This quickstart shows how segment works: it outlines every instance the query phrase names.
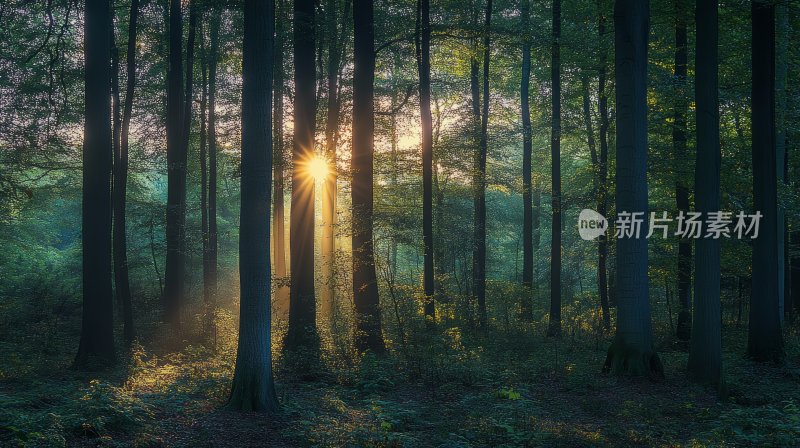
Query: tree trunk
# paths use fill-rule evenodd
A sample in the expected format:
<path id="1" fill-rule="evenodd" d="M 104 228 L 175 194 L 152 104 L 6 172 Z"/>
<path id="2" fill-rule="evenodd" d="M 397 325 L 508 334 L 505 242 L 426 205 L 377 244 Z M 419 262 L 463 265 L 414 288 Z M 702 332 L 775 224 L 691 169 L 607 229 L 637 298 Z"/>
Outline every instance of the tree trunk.
<path id="1" fill-rule="evenodd" d="M 433 213 L 432 182 L 433 165 L 432 158 L 432 126 L 430 72 L 430 40 L 431 36 L 430 15 L 430 0 L 417 0 L 416 45 L 416 53 L 419 79 L 420 109 L 422 136 L 423 205 L 423 243 L 424 265 L 423 276 L 424 296 L 424 314 L 431 322 L 435 322 L 435 308 L 434 295 L 435 291 L 434 268 Z"/>
<path id="2" fill-rule="evenodd" d="M 533 244 L 532 173 L 532 132 L 530 115 L 529 94 L 531 63 L 530 8 L 530 0 L 522 0 L 521 9 L 521 32 L 523 36 L 522 59 L 522 76 L 520 90 L 522 127 L 523 131 L 523 218 L 523 268 L 522 276 L 523 296 L 521 300 L 521 318 L 526 321 L 532 320 L 532 310 L 533 262 Z"/>
<path id="3" fill-rule="evenodd" d="M 561 14 L 561 0 L 553 0 L 551 63 L 552 101 L 551 155 L 552 161 L 551 171 L 552 181 L 552 232 L 551 255 L 550 302 L 550 312 L 547 336 L 559 336 L 561 332 L 561 241 L 562 229 L 560 148 L 561 130 L 561 95 L 560 62 Z"/>
<path id="4" fill-rule="evenodd" d="M 478 298 L 476 275 L 476 267 L 478 263 L 477 251 L 478 245 L 478 220 L 477 218 L 479 213 L 480 191 L 482 191 L 483 179 L 481 168 L 481 97 L 479 79 L 479 62 L 477 58 L 479 47 L 477 39 L 472 42 L 473 51 L 470 60 L 470 80 L 471 106 L 473 122 L 471 127 L 474 132 L 473 136 L 477 147 L 473 162 L 473 206 L 474 210 L 472 264 L 472 282 L 467 282 L 468 285 L 467 290 L 472 289 L 471 296 L 480 302 Z M 478 15 L 477 0 L 473 4 L 473 13 L 472 22 L 473 28 L 478 29 Z"/>
<path id="5" fill-rule="evenodd" d="M 289 326 L 285 344 L 287 349 L 308 348 L 314 350 L 318 347 L 318 337 L 316 327 L 316 314 L 314 261 L 315 180 L 305 168 L 315 156 L 314 147 L 315 119 L 316 107 L 315 102 L 315 25 L 313 0 L 294 0 L 294 56 L 295 74 L 293 164 L 290 227 L 290 273 L 291 277 L 290 294 Z"/>
<path id="6" fill-rule="evenodd" d="M 208 141 L 208 243 L 209 256 L 208 263 L 209 270 L 205 282 L 208 286 L 210 294 L 210 306 L 212 314 L 212 320 L 216 301 L 218 278 L 217 268 L 218 250 L 217 201 L 217 155 L 216 132 L 216 83 L 219 46 L 220 13 L 217 8 L 213 8 L 209 22 L 209 36 L 210 42 L 208 82 L 208 121 L 207 125 Z"/>
<path id="7" fill-rule="evenodd" d="M 686 184 L 687 173 L 684 167 L 687 156 L 687 139 L 686 135 L 687 125 L 686 112 L 688 105 L 686 98 L 687 76 L 687 33 L 686 16 L 688 12 L 681 7 L 682 3 L 679 0 L 676 4 L 676 24 L 675 28 L 676 44 L 674 59 L 674 78 L 678 88 L 673 113 L 674 120 L 672 136 L 675 166 L 675 177 L 676 205 L 679 212 L 688 213 L 690 208 L 689 199 L 689 189 Z M 678 299 L 680 307 L 676 331 L 677 338 L 684 343 L 689 342 L 692 325 L 691 299 L 692 241 L 687 237 L 680 237 L 678 244 L 678 256 L 677 260 L 678 278 Z"/>
<path id="8" fill-rule="evenodd" d="M 352 186 L 353 227 L 352 232 L 353 268 L 353 290 L 356 313 L 356 347 L 362 351 L 369 350 L 375 353 L 382 353 L 384 349 L 381 326 L 378 290 L 374 261 L 373 240 L 373 147 L 374 119 L 373 110 L 375 65 L 373 4 L 372 0 L 353 0 L 354 47 L 353 101 Z"/>
<path id="9" fill-rule="evenodd" d="M 185 234 L 185 203 L 186 155 L 183 141 L 184 121 L 183 117 L 184 109 L 183 86 L 181 76 L 183 72 L 182 53 L 182 17 L 180 0 L 170 0 L 169 27 L 169 56 L 167 106 L 167 169 L 168 181 L 166 227 L 166 238 L 167 248 L 165 274 L 165 289 L 164 294 L 165 320 L 175 328 L 180 327 L 182 301 L 184 301 L 184 282 L 185 258 L 183 253 Z"/>
<path id="10" fill-rule="evenodd" d="M 129 133 L 136 76 L 136 63 L 135 59 L 139 0 L 131 0 L 130 15 L 128 33 L 126 69 L 127 75 L 124 109 L 120 120 L 118 116 L 119 106 L 118 68 L 113 69 L 115 97 L 114 123 L 116 128 L 119 122 L 119 133 L 114 135 L 115 149 L 113 184 L 114 197 L 113 202 L 113 254 L 115 282 L 117 300 L 122 309 L 123 327 L 123 335 L 126 345 L 130 346 L 134 339 L 134 333 L 127 253 L 126 228 L 126 198 L 129 152 Z"/>
<path id="11" fill-rule="evenodd" d="M 111 74 L 110 56 L 111 52 L 111 17 L 110 2 L 103 0 L 87 0 L 84 25 L 85 53 L 85 111 L 83 157 L 82 228 L 82 260 L 83 302 L 81 336 L 75 363 L 76 367 L 90 369 L 100 368 L 113 364 L 115 360 L 113 321 L 112 262 L 112 214 L 111 177 L 113 165 L 113 158 L 111 105 L 109 101 Z"/>
<path id="12" fill-rule="evenodd" d="M 648 217 L 647 157 L 647 52 L 649 25 L 649 0 L 616 0 L 614 13 L 615 27 L 616 100 L 617 108 L 616 129 L 617 135 L 616 206 L 617 212 L 644 213 L 642 217 Z M 615 339 L 608 351 L 603 370 L 614 374 L 636 376 L 645 375 L 663 377 L 663 367 L 654 349 L 649 298 L 647 238 L 621 235 L 617 239 L 616 263 L 618 319 Z"/>
<path id="13" fill-rule="evenodd" d="M 782 361 L 784 356 L 783 341 L 779 309 L 778 262 L 778 236 L 777 187 L 775 135 L 775 8 L 773 2 L 754 0 L 752 4 L 752 125 L 752 152 L 754 195 L 754 210 L 763 214 L 760 224 L 760 233 L 753 241 L 752 279 L 748 342 L 748 355 L 757 361 Z"/>
<path id="14" fill-rule="evenodd" d="M 274 68 L 274 95 L 273 106 L 274 110 L 273 127 L 274 150 L 273 165 L 274 178 L 273 183 L 274 192 L 273 197 L 273 251 L 274 275 L 278 280 L 273 307 L 278 317 L 286 319 L 289 309 L 289 288 L 287 284 L 285 229 L 284 169 L 286 160 L 284 138 L 284 96 L 285 82 L 284 59 L 284 21 L 286 17 L 284 10 L 284 0 L 278 0 L 276 6 Z"/>
<path id="15" fill-rule="evenodd" d="M 203 278 L 203 298 L 205 308 L 204 334 L 208 336 L 210 328 L 209 323 L 211 299 L 211 293 L 207 279 L 209 272 L 208 198 L 208 162 L 207 147 L 208 131 L 207 127 L 208 81 L 208 65 L 204 34 L 201 27 L 201 78 L 200 125 L 199 159 L 200 165 L 200 201 Z"/>
<path id="16" fill-rule="evenodd" d="M 717 0 L 697 0 L 695 17 L 697 25 L 695 98 L 696 104 L 697 153 L 695 177 L 695 194 L 696 210 L 706 216 L 720 210 L 720 171 L 721 157 L 719 135 L 718 61 L 718 11 Z M 696 240 L 695 279 L 695 302 L 688 362 L 688 370 L 690 375 L 701 382 L 722 386 L 720 272 L 720 239 L 704 238 Z"/>
<path id="17" fill-rule="evenodd" d="M 778 183 L 788 185 L 788 164 L 786 138 L 787 92 L 788 63 L 789 23 L 787 2 L 775 2 L 776 26 L 776 63 L 775 84 L 776 106 L 775 118 L 776 134 L 776 158 L 777 166 L 776 170 Z M 777 219 L 778 281 L 778 300 L 781 323 L 788 311 L 786 306 L 788 286 L 790 277 L 788 270 L 787 235 L 787 220 L 785 207 L 779 205 Z"/>
<path id="18" fill-rule="evenodd" d="M 490 44 L 492 0 L 487 0 L 485 14 L 483 51 L 484 49 L 483 74 L 483 102 L 482 106 L 479 150 L 476 159 L 474 210 L 474 228 L 475 236 L 473 258 L 473 292 L 477 300 L 479 320 L 479 326 L 485 330 L 487 323 L 487 313 L 485 300 L 486 280 L 486 212 L 485 203 L 486 181 L 486 165 L 488 141 L 489 87 L 489 68 L 491 51 Z"/>
<path id="19" fill-rule="evenodd" d="M 240 326 L 234 379 L 228 406 L 235 410 L 272 412 L 278 410 L 278 401 L 273 382 L 271 344 L 271 268 L 269 255 L 272 157 L 271 114 L 273 59 L 274 2 L 261 0 L 245 0 L 242 80 L 242 131 L 240 257 Z"/>
<path id="20" fill-rule="evenodd" d="M 600 42 L 600 62 L 598 72 L 598 107 L 600 115 L 599 132 L 599 140 L 600 148 L 598 176 L 599 180 L 598 203 L 598 212 L 603 216 L 607 215 L 608 189 L 607 183 L 608 175 L 607 171 L 608 163 L 608 139 L 607 135 L 609 126 L 608 107 L 606 88 L 607 58 L 606 34 L 606 18 L 604 9 L 599 10 L 598 31 Z M 598 285 L 603 323 L 603 327 L 606 331 L 610 330 L 610 319 L 607 269 L 608 247 L 608 237 L 605 233 L 598 238 Z M 602 1 L 598 0 L 598 8 L 602 8 Z"/>

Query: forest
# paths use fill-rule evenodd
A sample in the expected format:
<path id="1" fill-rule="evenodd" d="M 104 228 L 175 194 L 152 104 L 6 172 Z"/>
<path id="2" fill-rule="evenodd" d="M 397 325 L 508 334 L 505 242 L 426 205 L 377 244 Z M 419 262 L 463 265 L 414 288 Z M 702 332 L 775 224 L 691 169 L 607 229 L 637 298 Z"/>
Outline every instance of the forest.
<path id="1" fill-rule="evenodd" d="M 5 447 L 796 447 L 800 446 L 800 44 L 800 0 L 7 0 L 0 2 L 0 446 Z"/>

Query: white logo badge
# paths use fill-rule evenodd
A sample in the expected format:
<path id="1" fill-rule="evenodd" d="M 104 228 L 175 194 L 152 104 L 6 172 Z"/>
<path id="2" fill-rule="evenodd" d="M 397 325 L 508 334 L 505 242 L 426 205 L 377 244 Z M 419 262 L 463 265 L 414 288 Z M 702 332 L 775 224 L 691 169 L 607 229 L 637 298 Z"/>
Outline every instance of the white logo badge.
<path id="1" fill-rule="evenodd" d="M 580 236 L 583 240 L 591 241 L 605 234 L 608 228 L 608 221 L 604 216 L 591 209 L 584 209 L 579 213 L 578 224 L 578 228 Z"/>

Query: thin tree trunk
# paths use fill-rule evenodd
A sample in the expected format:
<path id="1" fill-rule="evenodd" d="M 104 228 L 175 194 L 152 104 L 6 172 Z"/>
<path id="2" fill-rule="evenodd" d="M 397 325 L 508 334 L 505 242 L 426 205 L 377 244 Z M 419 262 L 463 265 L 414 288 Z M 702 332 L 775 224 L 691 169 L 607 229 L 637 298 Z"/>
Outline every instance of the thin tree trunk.
<path id="1" fill-rule="evenodd" d="M 261 0 L 245 0 L 244 22 L 242 108 L 241 218 L 239 251 L 240 255 L 240 290 L 241 298 L 239 336 L 233 384 L 228 406 L 236 410 L 273 412 L 278 410 L 278 401 L 273 382 L 271 344 L 271 267 L 269 254 L 272 156 L 271 114 L 273 58 L 274 2 Z"/>
<path id="2" fill-rule="evenodd" d="M 478 300 L 476 267 L 478 263 L 478 235 L 479 193 L 482 189 L 481 152 L 481 95 L 480 90 L 478 53 L 479 49 L 478 40 L 474 39 L 472 43 L 473 49 L 470 60 L 470 83 L 472 114 L 473 120 L 472 127 L 477 148 L 475 154 L 473 162 L 473 206 L 474 210 L 472 264 L 472 281 L 467 283 L 467 289 L 471 296 Z M 473 28 L 478 29 L 478 13 L 477 0 L 473 4 L 473 15 L 472 20 Z M 473 322 L 471 314 L 469 321 Z"/>
<path id="3" fill-rule="evenodd" d="M 422 136 L 423 205 L 423 247 L 424 261 L 423 282 L 425 299 L 424 304 L 425 317 L 435 323 L 435 308 L 434 295 L 435 291 L 434 268 L 433 213 L 432 180 L 433 165 L 432 158 L 432 126 L 431 103 L 430 68 L 430 39 L 431 35 L 430 14 L 430 0 L 417 0 L 416 32 L 415 44 L 419 79 L 420 109 Z"/>
<path id="4" fill-rule="evenodd" d="M 549 324 L 547 332 L 548 336 L 559 336 L 561 332 L 561 240 L 562 229 L 560 148 L 561 130 L 561 95 L 560 62 L 561 14 L 561 0 L 553 0 L 552 38 L 551 59 L 552 103 L 551 153 L 552 163 L 551 169 L 552 181 L 552 232 L 551 255 L 550 306 Z"/>
<path id="5" fill-rule="evenodd" d="M 697 155 L 695 177 L 695 195 L 696 209 L 706 217 L 720 209 L 720 170 L 721 158 L 719 132 L 718 66 L 718 11 L 717 0 L 697 0 L 695 17 L 697 23 L 695 96 L 696 100 Z M 688 362 L 689 375 L 702 382 L 722 387 L 720 275 L 721 241 L 713 238 L 699 238 L 696 243 L 695 276 L 695 302 Z"/>
<path id="6" fill-rule="evenodd" d="M 787 95 L 788 59 L 789 27 L 788 6 L 786 0 L 775 3 L 776 25 L 776 56 L 775 90 L 776 106 L 775 116 L 776 138 L 776 156 L 777 166 L 776 170 L 778 183 L 788 185 L 787 177 L 788 165 L 786 138 Z M 787 220 L 785 207 L 779 205 L 777 220 L 778 280 L 778 298 L 780 317 L 782 323 L 787 310 L 786 306 L 789 275 L 788 268 L 787 246 L 788 240 L 786 233 L 787 227 Z"/>
<path id="7" fill-rule="evenodd" d="M 205 38 L 201 27 L 201 91 L 200 114 L 200 135 L 199 150 L 200 172 L 200 188 L 201 192 L 200 199 L 203 278 L 203 299 L 204 303 L 203 326 L 203 334 L 206 338 L 212 333 L 213 311 L 213 299 L 208 280 L 210 271 L 209 237 L 208 214 L 208 152 L 207 148 L 208 134 L 208 57 L 205 45 Z"/>
<path id="8" fill-rule="evenodd" d="M 616 207 L 617 212 L 642 213 L 641 217 L 648 217 L 647 156 L 647 53 L 649 26 L 649 0 L 616 0 L 614 13 L 615 27 L 616 102 L 617 106 L 616 129 L 617 134 Z M 663 377 L 663 366 L 654 349 L 649 298 L 647 238 L 635 235 L 619 235 L 617 241 L 616 261 L 618 318 L 615 339 L 608 351 L 603 371 L 619 375 Z"/>
<path id="9" fill-rule="evenodd" d="M 217 200 L 217 162 L 216 117 L 216 83 L 219 46 L 220 13 L 217 8 L 213 8 L 209 22 L 209 38 L 210 42 L 208 82 L 208 116 L 207 120 L 208 168 L 208 241 L 209 256 L 208 265 L 209 269 L 206 281 L 210 294 L 210 306 L 212 315 L 216 306 L 216 300 L 218 280 L 218 271 L 217 267 L 218 251 Z"/>
<path id="10" fill-rule="evenodd" d="M 762 214 L 759 237 L 753 239 L 752 279 L 748 343 L 748 355 L 757 361 L 781 361 L 784 356 L 783 339 L 779 309 L 777 232 L 778 228 L 776 155 L 774 114 L 775 110 L 775 7 L 773 2 L 754 0 L 752 4 L 752 120 L 752 152 L 754 195 L 754 210 Z"/>
<path id="11" fill-rule="evenodd" d="M 533 257 L 533 220 L 532 197 L 532 133 L 529 101 L 529 93 L 531 61 L 530 14 L 530 0 L 522 0 L 521 9 L 521 25 L 523 38 L 522 57 L 522 76 L 520 90 L 522 129 L 523 128 L 523 215 L 523 251 L 522 284 L 524 293 L 521 302 L 521 318 L 526 321 L 532 320 Z"/>
<path id="12" fill-rule="evenodd" d="M 675 176 L 676 206 L 679 211 L 685 214 L 689 212 L 689 190 L 685 180 L 688 174 L 684 167 L 687 156 L 687 140 L 686 133 L 687 125 L 686 112 L 688 105 L 686 97 L 687 77 L 687 33 L 686 16 L 688 12 L 681 7 L 682 2 L 678 1 L 676 5 L 676 18 L 675 33 L 676 45 L 674 57 L 674 78 L 678 88 L 673 113 L 674 122 L 672 136 L 675 166 Z M 678 256 L 677 260 L 678 276 L 678 299 L 680 307 L 677 324 L 676 335 L 679 340 L 685 342 L 689 341 L 692 326 L 691 301 L 692 241 L 688 238 L 680 237 L 678 244 Z"/>
<path id="13" fill-rule="evenodd" d="M 318 337 L 316 327 L 316 311 L 314 267 L 314 238 L 315 180 L 305 168 L 315 156 L 314 149 L 315 117 L 316 110 L 315 99 L 315 25 L 313 0 L 294 0 L 294 60 L 295 72 L 293 164 L 290 227 L 290 273 L 291 277 L 290 292 L 289 326 L 285 344 L 287 349 L 308 348 L 314 350 L 318 347 Z"/>
<path id="14" fill-rule="evenodd" d="M 609 126 L 608 99 L 606 88 L 607 58 L 606 33 L 606 19 L 605 12 L 602 8 L 603 0 L 598 0 L 599 15 L 598 24 L 598 31 L 600 42 L 600 62 L 598 70 L 598 106 L 600 115 L 599 132 L 599 142 L 600 148 L 598 176 L 599 180 L 598 203 L 598 212 L 603 216 L 607 215 L 608 189 L 607 181 L 608 177 L 608 130 Z M 598 238 L 598 268 L 597 272 L 603 327 L 606 331 L 610 330 L 610 319 L 607 269 L 608 247 L 608 238 L 605 233 Z"/>
<path id="15" fill-rule="evenodd" d="M 128 269 L 126 231 L 126 198 L 129 152 L 129 133 L 136 77 L 136 43 L 139 0 L 132 0 L 130 9 L 126 63 L 127 78 L 124 105 L 119 127 L 119 135 L 115 137 L 115 142 L 119 141 L 119 147 L 115 150 L 114 171 L 114 198 L 113 202 L 114 212 L 113 240 L 114 244 L 114 270 L 117 299 L 122 308 L 123 328 L 123 335 L 126 345 L 131 346 L 135 335 L 133 324 L 131 296 Z M 119 90 L 117 85 L 114 122 L 116 126 L 119 107 Z M 115 81 L 118 85 L 118 70 L 114 70 Z"/>
<path id="16" fill-rule="evenodd" d="M 170 0 L 169 25 L 169 54 L 167 108 L 167 167 L 168 179 L 166 233 L 167 252 L 166 256 L 164 301 L 165 313 L 165 320 L 175 328 L 180 328 L 181 309 L 184 298 L 184 282 L 185 260 L 183 251 L 185 232 L 185 204 L 182 200 L 185 196 L 186 155 L 184 151 L 183 137 L 184 121 L 183 117 L 184 109 L 183 84 L 181 78 L 183 72 L 182 49 L 182 17 L 180 0 Z"/>
<path id="17" fill-rule="evenodd" d="M 75 363 L 76 367 L 88 369 L 102 368 L 115 362 L 113 319 L 112 264 L 112 213 L 111 176 L 113 167 L 112 120 L 109 98 L 111 77 L 109 58 L 111 50 L 111 17 L 110 2 L 103 0 L 87 0 L 84 25 L 85 51 L 85 111 L 83 157 L 82 228 L 82 256 L 83 302 L 81 336 Z"/>
<path id="18" fill-rule="evenodd" d="M 285 172 L 284 105 L 285 73 L 284 66 L 284 21 L 286 17 L 284 10 L 284 0 L 278 0 L 276 6 L 274 81 L 274 95 L 273 104 L 274 112 L 273 125 L 274 153 L 273 170 L 274 174 L 273 185 L 274 190 L 273 197 L 273 251 L 274 275 L 279 282 L 275 292 L 274 310 L 279 317 L 286 318 L 289 310 L 289 288 L 286 283 L 287 279 L 285 231 L 285 203 L 284 194 Z"/>
<path id="19" fill-rule="evenodd" d="M 380 354 L 385 350 L 382 334 L 377 280 L 375 269 L 373 243 L 373 191 L 374 113 L 373 109 L 375 65 L 373 4 L 372 0 L 353 0 L 354 48 L 353 100 L 352 189 L 353 224 L 352 235 L 353 267 L 353 290 L 356 313 L 356 347 L 362 351 L 368 350 Z"/>

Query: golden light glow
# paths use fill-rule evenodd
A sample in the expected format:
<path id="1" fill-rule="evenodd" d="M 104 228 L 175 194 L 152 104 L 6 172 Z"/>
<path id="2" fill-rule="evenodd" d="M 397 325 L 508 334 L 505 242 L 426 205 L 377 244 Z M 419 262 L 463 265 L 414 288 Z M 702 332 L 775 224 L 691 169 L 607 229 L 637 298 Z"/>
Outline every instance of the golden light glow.
<path id="1" fill-rule="evenodd" d="M 306 168 L 308 175 L 317 181 L 322 181 L 328 176 L 329 172 L 328 163 L 326 159 L 316 154 L 313 158 L 308 161 Z"/>

